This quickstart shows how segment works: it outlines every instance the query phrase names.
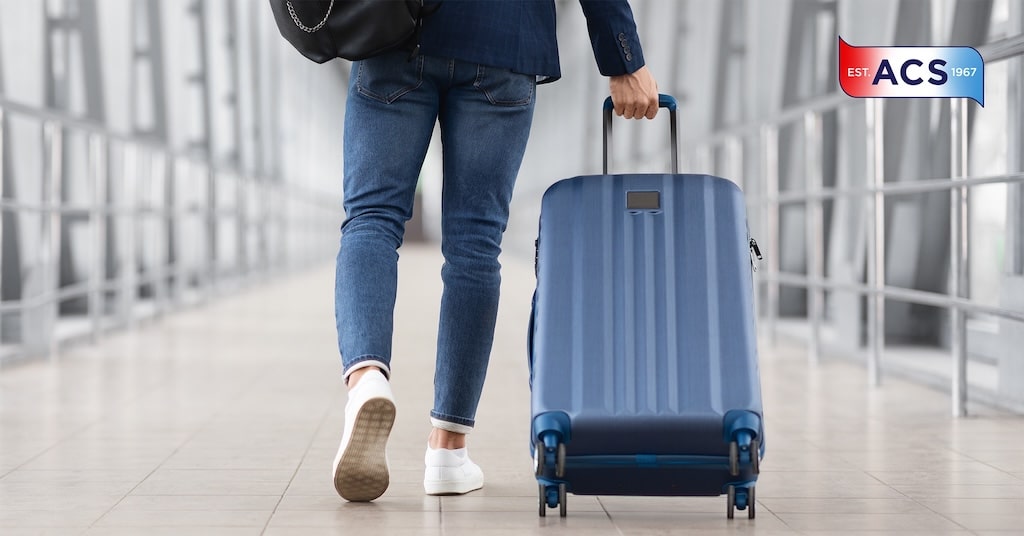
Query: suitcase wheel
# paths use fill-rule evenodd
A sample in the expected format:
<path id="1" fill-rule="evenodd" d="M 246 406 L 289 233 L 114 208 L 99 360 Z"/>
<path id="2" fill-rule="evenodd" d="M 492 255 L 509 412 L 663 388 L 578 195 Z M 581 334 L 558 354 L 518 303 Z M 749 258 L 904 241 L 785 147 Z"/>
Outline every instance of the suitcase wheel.
<path id="1" fill-rule="evenodd" d="M 535 475 L 539 477 L 543 476 L 544 468 L 546 461 L 546 452 L 544 444 L 542 440 L 536 440 L 534 447 L 534 455 Z M 540 487 L 544 487 L 542 483 Z"/>
<path id="2" fill-rule="evenodd" d="M 734 519 L 734 509 L 742 510 L 746 509 L 748 514 L 748 519 L 754 519 L 756 514 L 755 509 L 755 487 L 751 486 L 743 488 L 737 488 L 733 485 L 729 485 L 727 489 L 727 519 Z"/>
<path id="3" fill-rule="evenodd" d="M 567 513 L 567 491 L 565 482 L 558 485 L 558 497 L 560 513 L 560 517 L 566 517 Z"/>
<path id="4" fill-rule="evenodd" d="M 539 509 L 539 517 L 546 517 L 547 503 L 545 485 L 542 483 L 538 485 Z"/>
<path id="5" fill-rule="evenodd" d="M 746 461 L 750 463 L 752 472 L 755 475 L 759 474 L 759 464 L 760 450 L 759 439 L 752 438 L 742 444 L 738 441 L 733 441 L 729 443 L 729 471 L 731 476 L 739 476 L 741 467 L 741 462 Z"/>
<path id="6" fill-rule="evenodd" d="M 560 517 L 567 517 L 567 488 L 565 483 L 561 483 L 557 485 L 546 485 L 542 483 L 538 485 L 539 508 L 539 517 L 546 517 L 546 512 L 547 508 L 559 507 Z"/>
<path id="7" fill-rule="evenodd" d="M 552 454 L 554 459 L 555 477 L 560 479 L 565 477 L 566 451 L 565 443 L 559 442 L 552 448 L 548 447 L 543 439 L 538 439 L 535 443 L 535 449 L 534 460 L 536 476 L 540 477 L 544 475 L 545 470 Z"/>
<path id="8" fill-rule="evenodd" d="M 727 489 L 727 519 L 734 519 L 734 510 L 735 506 L 736 494 L 735 486 L 729 485 Z"/>

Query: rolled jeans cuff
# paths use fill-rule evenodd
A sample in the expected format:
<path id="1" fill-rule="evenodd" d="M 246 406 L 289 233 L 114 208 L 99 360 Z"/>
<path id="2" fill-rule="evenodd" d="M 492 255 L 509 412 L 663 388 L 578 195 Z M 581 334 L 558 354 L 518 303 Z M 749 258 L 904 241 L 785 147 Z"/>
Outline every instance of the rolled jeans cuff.
<path id="1" fill-rule="evenodd" d="M 457 423 L 445 420 L 432 416 L 431 419 L 431 423 L 433 427 L 455 433 L 464 434 L 468 434 L 473 430 L 473 426 L 471 425 Z"/>
<path id="2" fill-rule="evenodd" d="M 374 356 L 366 356 L 351 364 L 345 371 L 343 377 L 345 383 L 346 385 L 351 374 L 357 370 L 370 367 L 377 367 L 381 369 L 385 377 L 390 381 L 391 372 L 388 364 L 385 363 Z"/>

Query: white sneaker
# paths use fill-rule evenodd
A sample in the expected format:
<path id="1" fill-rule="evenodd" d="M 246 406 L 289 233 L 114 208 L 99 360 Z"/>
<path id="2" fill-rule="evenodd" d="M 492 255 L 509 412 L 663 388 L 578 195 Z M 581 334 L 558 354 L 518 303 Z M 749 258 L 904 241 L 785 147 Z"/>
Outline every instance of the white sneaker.
<path id="1" fill-rule="evenodd" d="M 482 488 L 484 481 L 483 473 L 479 466 L 470 460 L 466 448 L 452 450 L 444 449 L 433 449 L 428 446 L 425 456 L 425 464 L 424 489 L 428 495 L 443 495 L 464 494 Z"/>
<path id="2" fill-rule="evenodd" d="M 349 501 L 371 501 L 382 495 L 389 485 L 389 475 L 386 454 L 386 444 L 395 419 L 396 411 L 393 397 L 389 382 L 380 371 L 376 370 L 364 374 L 356 386 L 349 391 L 345 412 L 345 420 L 343 437 L 333 463 L 332 474 L 335 488 L 341 497 Z"/>

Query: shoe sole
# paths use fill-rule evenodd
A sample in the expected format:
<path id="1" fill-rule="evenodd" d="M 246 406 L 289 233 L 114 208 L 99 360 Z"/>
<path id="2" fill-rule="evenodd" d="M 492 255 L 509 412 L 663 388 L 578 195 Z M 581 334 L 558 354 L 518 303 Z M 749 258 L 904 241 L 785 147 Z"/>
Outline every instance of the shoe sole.
<path id="1" fill-rule="evenodd" d="M 389 485 L 389 474 L 385 455 L 386 444 L 396 416 L 395 405 L 390 399 L 377 398 L 366 401 L 357 413 L 351 436 L 335 471 L 334 480 L 335 489 L 341 497 L 349 501 L 358 502 L 372 501 L 382 495 Z"/>
<path id="2" fill-rule="evenodd" d="M 482 488 L 484 483 L 482 475 L 470 480 L 446 480 L 440 479 L 432 480 L 424 479 L 423 485 L 427 495 L 462 495 Z"/>
<path id="3" fill-rule="evenodd" d="M 444 482 L 424 483 L 424 488 L 427 495 L 435 496 L 462 495 L 482 488 L 484 483 L 480 480 L 479 484 L 475 482 L 469 485 L 463 484 L 458 484 L 450 482 Z"/>

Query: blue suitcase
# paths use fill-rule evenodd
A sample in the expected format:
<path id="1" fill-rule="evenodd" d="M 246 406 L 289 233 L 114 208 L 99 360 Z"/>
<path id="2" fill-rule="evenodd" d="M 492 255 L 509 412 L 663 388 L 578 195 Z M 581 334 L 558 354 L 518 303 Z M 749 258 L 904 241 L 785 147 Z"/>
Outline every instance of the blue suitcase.
<path id="1" fill-rule="evenodd" d="M 744 508 L 754 519 L 755 485 L 765 447 L 754 316 L 752 270 L 760 253 L 748 233 L 743 196 L 737 184 L 715 176 L 679 174 L 607 174 L 611 126 L 611 100 L 607 100 L 604 113 L 605 175 L 571 177 L 553 184 L 543 195 L 536 260 L 537 282 L 529 334 L 532 401 L 531 445 L 539 488 L 539 515 L 556 506 L 565 517 L 567 495 L 727 496 L 727 517 Z M 675 100 L 662 94 L 660 105 L 669 109 L 674 169 L 678 171 Z"/>

